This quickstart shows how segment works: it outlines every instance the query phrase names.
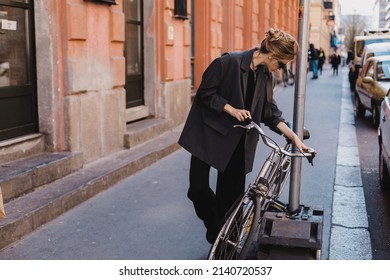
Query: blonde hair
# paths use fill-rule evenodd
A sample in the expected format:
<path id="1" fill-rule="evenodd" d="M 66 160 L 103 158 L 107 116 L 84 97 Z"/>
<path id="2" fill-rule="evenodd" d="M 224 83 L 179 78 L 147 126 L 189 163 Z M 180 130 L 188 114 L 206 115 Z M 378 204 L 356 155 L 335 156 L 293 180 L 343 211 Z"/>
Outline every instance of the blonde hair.
<path id="1" fill-rule="evenodd" d="M 294 59 L 299 49 L 299 45 L 295 38 L 288 33 L 278 29 L 271 28 L 265 33 L 265 37 L 262 41 L 260 45 L 260 53 L 272 53 L 275 58 L 281 61 L 290 61 Z"/>

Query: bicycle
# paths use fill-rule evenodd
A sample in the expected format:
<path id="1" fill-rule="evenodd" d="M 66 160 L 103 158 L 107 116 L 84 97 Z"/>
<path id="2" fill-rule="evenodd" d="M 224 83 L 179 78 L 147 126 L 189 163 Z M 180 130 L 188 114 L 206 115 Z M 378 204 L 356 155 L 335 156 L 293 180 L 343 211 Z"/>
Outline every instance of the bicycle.
<path id="1" fill-rule="evenodd" d="M 271 152 L 265 161 L 256 178 L 254 183 L 250 184 L 244 194 L 237 199 L 226 215 L 225 222 L 212 245 L 208 255 L 208 260 L 229 260 L 236 259 L 241 260 L 245 259 L 261 222 L 264 213 L 269 209 L 284 212 L 290 215 L 295 215 L 298 213 L 288 213 L 288 206 L 278 199 L 281 194 L 289 176 L 292 157 L 306 157 L 313 166 L 313 159 L 316 153 L 314 149 L 309 149 L 306 153 L 291 152 L 292 142 L 286 138 L 286 143 L 283 148 L 264 133 L 260 126 L 252 121 L 246 126 L 239 125 L 233 126 L 249 130 L 256 129 L 260 135 L 265 145 L 271 148 Z M 303 138 L 308 139 L 311 135 L 306 129 Z"/>
<path id="2" fill-rule="evenodd" d="M 287 87 L 289 84 L 290 86 L 294 85 L 295 79 L 295 77 L 290 67 L 289 70 L 287 67 L 283 69 L 282 75 L 282 79 L 284 87 Z"/>

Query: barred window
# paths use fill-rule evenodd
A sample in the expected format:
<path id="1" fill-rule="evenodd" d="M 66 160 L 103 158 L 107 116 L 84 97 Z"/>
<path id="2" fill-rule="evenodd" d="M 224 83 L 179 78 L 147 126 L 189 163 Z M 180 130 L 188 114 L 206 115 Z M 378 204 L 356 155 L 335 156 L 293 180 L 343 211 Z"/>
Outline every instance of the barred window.
<path id="1" fill-rule="evenodd" d="M 175 0 L 174 14 L 176 18 L 183 19 L 183 20 L 188 19 L 187 14 L 187 0 Z"/>

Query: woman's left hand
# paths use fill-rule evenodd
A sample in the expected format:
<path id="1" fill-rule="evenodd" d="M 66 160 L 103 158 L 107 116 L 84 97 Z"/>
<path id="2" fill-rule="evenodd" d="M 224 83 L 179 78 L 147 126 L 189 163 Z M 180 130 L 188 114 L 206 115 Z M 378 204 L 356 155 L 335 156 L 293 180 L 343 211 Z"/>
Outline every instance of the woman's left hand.
<path id="1" fill-rule="evenodd" d="M 283 135 L 291 140 L 300 152 L 307 152 L 309 148 L 309 147 L 306 146 L 301 140 L 284 122 L 280 122 L 277 126 L 280 131 L 281 131 Z"/>
<path id="2" fill-rule="evenodd" d="M 306 152 L 308 149 L 308 147 L 300 140 L 298 136 L 295 135 L 293 140 L 292 140 L 295 145 L 300 152 Z"/>

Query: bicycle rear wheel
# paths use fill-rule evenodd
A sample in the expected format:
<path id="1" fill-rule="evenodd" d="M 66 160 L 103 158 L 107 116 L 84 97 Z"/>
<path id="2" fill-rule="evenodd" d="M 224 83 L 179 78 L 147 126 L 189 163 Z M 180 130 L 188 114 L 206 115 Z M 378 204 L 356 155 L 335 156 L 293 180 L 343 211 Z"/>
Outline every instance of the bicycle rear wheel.
<path id="1" fill-rule="evenodd" d="M 236 259 L 241 260 L 245 258 L 252 243 L 256 232 L 259 226 L 260 206 L 260 198 L 251 190 L 247 191 L 241 199 L 237 201 L 234 208 L 233 206 L 231 212 L 210 250 L 208 257 L 209 260 L 232 260 Z"/>

